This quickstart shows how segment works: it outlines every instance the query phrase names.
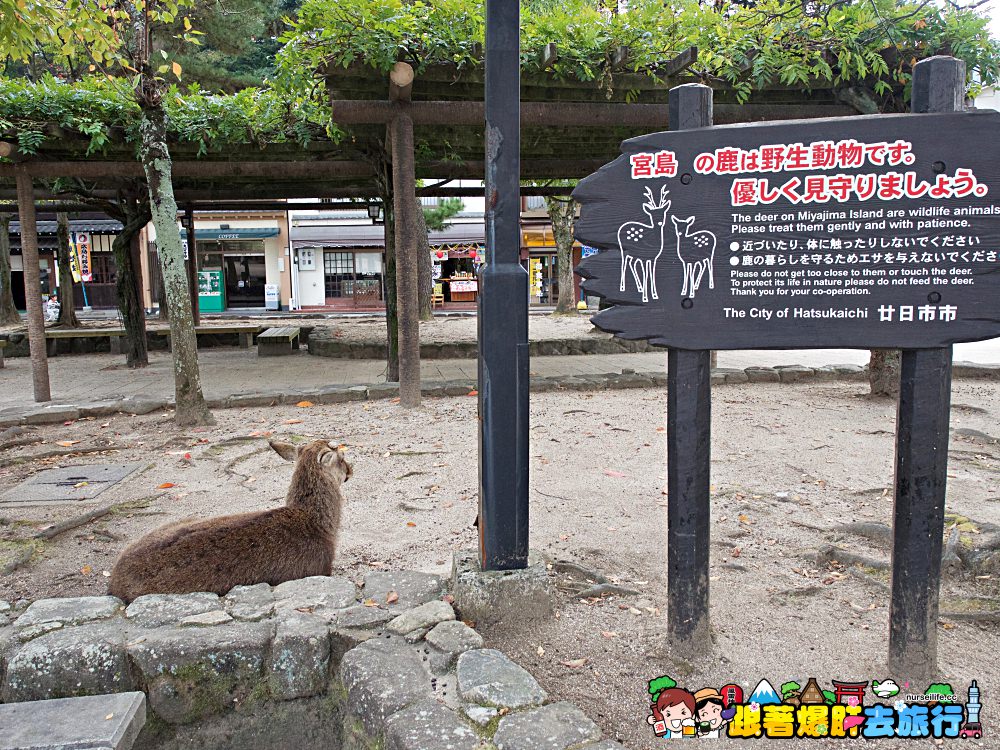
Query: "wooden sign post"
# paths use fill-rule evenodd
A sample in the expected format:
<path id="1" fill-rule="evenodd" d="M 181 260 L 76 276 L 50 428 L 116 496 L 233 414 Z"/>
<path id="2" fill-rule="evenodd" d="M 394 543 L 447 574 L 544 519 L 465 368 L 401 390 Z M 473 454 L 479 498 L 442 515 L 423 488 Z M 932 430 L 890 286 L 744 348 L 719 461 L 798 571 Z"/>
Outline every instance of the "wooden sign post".
<path id="1" fill-rule="evenodd" d="M 573 196 L 583 205 L 575 233 L 580 242 L 600 250 L 579 265 L 584 289 L 614 305 L 594 316 L 594 324 L 625 339 L 644 339 L 668 348 L 668 627 L 673 640 L 691 653 L 709 645 L 708 608 L 710 349 L 881 348 L 904 350 L 897 430 L 893 571 L 889 661 L 893 673 L 914 677 L 934 670 L 947 455 L 952 343 L 1000 336 L 1000 142 L 1000 112 L 963 112 L 964 62 L 936 56 L 914 66 L 913 114 L 712 127 L 711 89 L 695 84 L 670 90 L 670 130 L 624 141 L 620 157 L 580 183 Z"/>

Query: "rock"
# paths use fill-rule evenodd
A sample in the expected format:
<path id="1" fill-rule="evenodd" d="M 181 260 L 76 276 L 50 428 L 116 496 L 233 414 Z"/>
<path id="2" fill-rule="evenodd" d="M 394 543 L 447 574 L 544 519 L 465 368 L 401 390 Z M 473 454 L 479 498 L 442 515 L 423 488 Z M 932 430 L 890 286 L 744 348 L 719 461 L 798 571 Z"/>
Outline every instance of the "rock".
<path id="1" fill-rule="evenodd" d="M 605 739 L 598 742 L 582 746 L 579 750 L 625 750 L 624 746 L 614 741 Z"/>
<path id="2" fill-rule="evenodd" d="M 11 611 L 12 607 L 10 603 L 4 600 L 0 600 L 0 614 L 5 614 Z"/>
<path id="3" fill-rule="evenodd" d="M 34 602 L 16 621 L 16 627 L 21 628 L 52 622 L 60 622 L 66 625 L 76 625 L 88 622 L 108 619 L 116 615 L 125 606 L 119 598 L 108 596 L 101 597 L 82 597 L 51 599 L 45 599 Z"/>
<path id="4" fill-rule="evenodd" d="M 128 691 L 135 689 L 128 664 L 122 625 L 120 621 L 93 623 L 54 631 L 29 642 L 11 655 L 8 662 L 2 693 L 3 702 L 27 701 Z"/>
<path id="5" fill-rule="evenodd" d="M 62 423 L 66 421 L 74 421 L 80 417 L 79 410 L 75 407 L 60 405 L 52 405 L 50 406 L 40 406 L 30 408 L 22 412 L 22 414 L 25 424 L 31 425 L 54 424 Z"/>
<path id="6" fill-rule="evenodd" d="M 166 625 L 175 625 L 187 617 L 221 609 L 221 599 L 214 593 L 200 592 L 187 594 L 151 594 L 138 597 L 126 609 L 126 618 L 130 623 L 146 628 L 156 628 Z"/>
<path id="7" fill-rule="evenodd" d="M 459 693 L 463 700 L 513 709 L 542 704 L 548 695 L 530 674 L 499 651 L 492 649 L 475 649 L 466 651 L 458 657 L 457 673 Z"/>
<path id="8" fill-rule="evenodd" d="M 270 586 L 266 582 L 252 586 L 239 586 L 232 589 L 224 598 L 226 610 L 235 620 L 252 622 L 259 621 L 271 616 L 274 611 L 274 594 Z"/>
<path id="9" fill-rule="evenodd" d="M 329 625 L 325 619 L 316 615 L 293 612 L 278 623 L 271 651 L 269 682 L 272 696 L 280 700 L 302 698 L 323 693 L 329 681 L 329 664 L 331 648 Z"/>
<path id="10" fill-rule="evenodd" d="M 599 740 L 601 732 L 598 727 L 576 707 L 570 703 L 560 702 L 522 713 L 506 716 L 500 722 L 493 741 L 498 750 L 565 750 L 573 745 Z"/>
<path id="11" fill-rule="evenodd" d="M 20 642 L 25 643 L 46 634 L 64 628 L 63 622 L 47 622 L 17 630 L 17 638 Z"/>
<path id="12" fill-rule="evenodd" d="M 814 369 L 800 365 L 788 365 L 786 366 L 779 366 L 775 368 L 778 372 L 781 382 L 786 383 L 791 383 L 801 381 L 801 380 L 811 378 L 814 374 Z"/>
<path id="13" fill-rule="evenodd" d="M 273 632 L 273 623 L 235 623 L 207 628 L 190 628 L 168 627 L 148 631 L 126 645 L 129 657 L 142 676 L 151 709 L 164 721 L 175 724 L 193 723 L 217 712 L 231 709 L 249 699 L 266 697 L 266 690 L 262 690 L 265 659 Z"/>
<path id="14" fill-rule="evenodd" d="M 459 621 L 446 621 L 438 624 L 427 633 L 425 639 L 433 648 L 431 656 L 431 665 L 435 672 L 443 672 L 451 669 L 460 654 L 472 649 L 481 649 L 484 644 L 483 638 L 476 631 Z"/>
<path id="15" fill-rule="evenodd" d="M 468 718 L 483 727 L 487 726 L 499 713 L 497 708 L 466 704 L 462 704 L 462 711 Z"/>
<path id="16" fill-rule="evenodd" d="M 392 620 L 398 616 L 398 610 L 388 608 L 384 605 L 380 607 L 373 606 L 357 605 L 337 612 L 334 621 L 337 627 L 355 628 L 376 627 Z"/>
<path id="17" fill-rule="evenodd" d="M 233 617 L 221 610 L 215 610 L 183 618 L 180 623 L 181 627 L 188 626 L 201 627 L 221 625 L 233 621 Z"/>
<path id="18" fill-rule="evenodd" d="M 432 627 L 443 621 L 455 619 L 455 614 L 451 605 L 441 600 L 434 600 L 423 604 L 398 616 L 387 624 L 386 630 L 391 633 L 399 635 L 404 635 L 413 631 Z"/>
<path id="19" fill-rule="evenodd" d="M 529 550 L 527 569 L 492 571 L 482 571 L 477 550 L 455 550 L 453 555 L 452 586 L 456 609 L 462 619 L 484 624 L 523 622 L 548 618 L 552 613 L 555 595 L 545 560 L 536 550 Z"/>
<path id="20" fill-rule="evenodd" d="M 439 598 L 444 592 L 444 584 L 440 576 L 414 571 L 370 571 L 365 574 L 362 595 L 362 599 L 370 599 L 385 605 L 388 594 L 394 591 L 398 596 L 398 600 L 390 606 L 399 609 L 414 607 Z"/>
<path id="21" fill-rule="evenodd" d="M 356 604 L 357 591 L 353 583 L 344 578 L 327 576 L 313 576 L 280 584 L 273 589 L 276 611 L 304 609 L 326 613 Z"/>
<path id="22" fill-rule="evenodd" d="M 40 750 L 91 748 L 125 750 L 133 746 L 146 720 L 145 697 L 140 691 L 120 694 L 58 699 L 49 701 L 0 705 L 0 724 L 4 729 L 0 739 L 0 748 L 7 750 L 30 748 Z"/>
<path id="23" fill-rule="evenodd" d="M 476 733 L 459 718 L 454 712 L 434 700 L 425 700 L 391 715 L 386 722 L 385 750 L 474 750 L 480 746 L 480 740 Z"/>
<path id="24" fill-rule="evenodd" d="M 772 368 L 758 367 L 751 367 L 744 370 L 749 383 L 780 382 L 781 378 L 777 370 Z"/>
<path id="25" fill-rule="evenodd" d="M 429 630 L 429 628 L 418 628 L 403 635 L 405 641 L 411 644 L 415 644 L 422 640 Z"/>
<path id="26" fill-rule="evenodd" d="M 400 638 L 382 637 L 366 641 L 350 651 L 343 657 L 339 672 L 341 680 L 347 692 L 347 707 L 352 714 L 360 719 L 365 729 L 372 735 L 381 734 L 388 718 L 393 714 L 414 703 L 430 696 L 429 676 L 416 652 Z"/>

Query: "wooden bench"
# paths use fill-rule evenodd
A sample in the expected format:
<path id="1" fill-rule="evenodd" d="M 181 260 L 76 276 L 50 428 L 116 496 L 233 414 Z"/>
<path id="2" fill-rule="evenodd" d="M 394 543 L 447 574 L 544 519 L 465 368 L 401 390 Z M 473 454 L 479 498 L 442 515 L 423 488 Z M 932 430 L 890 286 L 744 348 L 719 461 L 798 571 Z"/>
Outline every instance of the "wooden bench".
<path id="1" fill-rule="evenodd" d="M 290 354 L 295 350 L 299 349 L 300 328 L 296 327 L 276 327 L 270 328 L 259 334 L 257 338 L 258 356 L 278 356 Z"/>
<path id="2" fill-rule="evenodd" d="M 195 326 L 196 336 L 206 335 L 229 334 L 238 334 L 239 349 L 249 349 L 253 342 L 253 338 L 262 330 L 262 326 L 256 325 L 234 325 L 230 326 Z M 170 338 L 171 334 L 169 329 L 148 330 L 150 336 L 166 337 L 168 349 L 170 348 Z"/>
<path id="3" fill-rule="evenodd" d="M 125 330 L 121 328 L 105 328 L 101 329 L 87 328 L 80 329 L 48 329 L 45 334 L 47 347 L 47 353 L 50 358 L 58 355 L 58 341 L 67 339 L 98 338 L 108 337 L 110 354 L 123 354 L 122 339 L 126 334 Z"/>

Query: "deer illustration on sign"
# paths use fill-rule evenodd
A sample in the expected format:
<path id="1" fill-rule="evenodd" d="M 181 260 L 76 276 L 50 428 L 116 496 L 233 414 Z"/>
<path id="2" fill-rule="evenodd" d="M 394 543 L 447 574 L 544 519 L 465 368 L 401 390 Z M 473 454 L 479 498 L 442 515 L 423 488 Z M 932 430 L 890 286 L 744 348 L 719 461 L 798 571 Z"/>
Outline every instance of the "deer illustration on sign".
<path id="1" fill-rule="evenodd" d="M 690 232 L 696 216 L 680 219 L 672 215 L 671 219 L 674 225 L 677 238 L 677 254 L 683 266 L 683 282 L 681 294 L 683 298 L 694 297 L 707 269 L 709 289 L 714 289 L 713 261 L 716 244 L 716 236 L 709 231 Z M 684 229 L 683 235 L 681 229 L 682 225 Z"/>
<path id="2" fill-rule="evenodd" d="M 624 292 L 626 288 L 626 271 L 630 269 L 635 282 L 644 303 L 649 301 L 650 295 L 654 300 L 658 298 L 656 287 L 656 265 L 664 247 L 664 231 L 666 219 L 671 203 L 666 197 L 668 192 L 665 186 L 661 188 L 659 202 L 655 199 L 652 190 L 647 187 L 645 193 L 647 199 L 642 208 L 649 218 L 649 223 L 633 221 L 622 224 L 619 228 L 617 236 L 622 258 L 621 265 L 620 292 Z"/>

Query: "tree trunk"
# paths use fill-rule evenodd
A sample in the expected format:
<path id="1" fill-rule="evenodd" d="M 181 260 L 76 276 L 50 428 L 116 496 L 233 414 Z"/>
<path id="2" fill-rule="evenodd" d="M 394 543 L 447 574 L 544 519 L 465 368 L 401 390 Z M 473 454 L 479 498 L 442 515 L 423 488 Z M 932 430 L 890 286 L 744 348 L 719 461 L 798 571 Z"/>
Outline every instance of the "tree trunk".
<path id="1" fill-rule="evenodd" d="M 60 309 L 57 326 L 64 327 L 79 328 L 81 324 L 75 313 L 75 302 L 71 264 L 70 235 L 68 215 L 64 212 L 59 212 L 57 216 L 57 252 L 58 274 L 58 294 Z"/>
<path id="2" fill-rule="evenodd" d="M 557 259 L 559 291 L 555 314 L 577 314 L 572 257 L 574 220 L 576 204 L 571 198 L 553 197 L 545 197 L 547 211 L 552 225 L 557 251 Z"/>
<path id="3" fill-rule="evenodd" d="M 33 183 L 31 178 L 23 168 L 16 168 L 17 192 L 20 219 L 23 272 L 28 323 L 29 349 L 32 369 L 33 393 L 36 402 L 50 401 L 51 397 L 45 334 L 44 317 L 42 306 L 40 276 L 37 242 L 37 229 Z"/>
<path id="4" fill-rule="evenodd" d="M 14 303 L 12 283 L 11 258 L 9 237 L 11 216 L 4 212 L 0 217 L 0 325 L 11 325 L 20 323 L 20 316 Z"/>
<path id="5" fill-rule="evenodd" d="M 900 379 L 900 350 L 876 349 L 870 352 L 869 373 L 870 391 L 872 395 L 881 396 L 890 396 L 895 397 L 899 395 Z"/>
<path id="6" fill-rule="evenodd" d="M 205 402 L 200 381 L 196 339 L 182 246 L 177 225 L 177 207 L 171 182 L 172 166 L 166 142 L 165 115 L 162 106 L 143 105 L 140 127 L 140 154 L 147 180 L 152 221 L 156 229 L 158 254 L 163 280 L 163 299 L 160 304 L 168 308 L 174 369 L 176 410 L 175 421 L 181 426 L 214 424 L 214 419 Z"/>
<path id="7" fill-rule="evenodd" d="M 418 297 L 419 319 L 423 321 L 433 320 L 432 296 L 433 288 L 433 263 L 432 263 L 427 224 L 419 197 L 417 198 L 416 217 L 417 224 L 418 280 L 419 284 Z"/>
<path id="8" fill-rule="evenodd" d="M 116 278 L 116 288 L 119 312 L 126 334 L 126 349 L 127 367 L 138 368 L 148 366 L 148 352 L 144 310 L 139 296 L 137 281 L 140 271 L 134 263 L 133 245 L 139 241 L 139 235 L 142 229 L 152 218 L 147 205 L 143 202 L 140 207 L 126 199 L 122 204 L 125 215 L 122 232 L 114 239 L 112 247 L 117 271 Z"/>

